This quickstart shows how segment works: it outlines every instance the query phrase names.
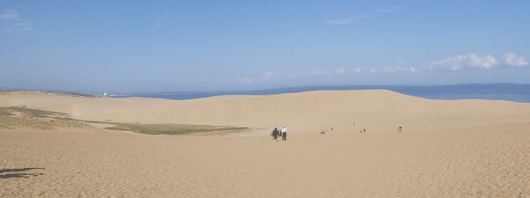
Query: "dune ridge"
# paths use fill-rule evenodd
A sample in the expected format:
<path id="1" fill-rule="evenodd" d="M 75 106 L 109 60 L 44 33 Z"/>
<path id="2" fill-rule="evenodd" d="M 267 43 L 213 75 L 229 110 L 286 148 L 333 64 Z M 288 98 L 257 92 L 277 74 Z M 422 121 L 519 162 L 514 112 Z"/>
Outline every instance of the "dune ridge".
<path id="1" fill-rule="evenodd" d="M 182 101 L 142 98 L 125 98 L 121 99 L 60 95 L 51 93 L 11 92 L 0 94 L 0 108 L 13 106 L 65 113 L 75 119 L 101 121 L 156 123 L 197 124 L 251 127 L 254 131 L 218 136 L 134 135 L 130 133 L 115 133 L 94 128 L 60 128 L 56 130 L 12 129 L 0 129 L 0 197 L 530 197 L 530 104 L 502 101 L 467 100 L 449 101 L 436 101 L 408 96 L 385 90 L 364 90 L 360 91 L 321 91 L 261 96 L 224 96 Z M 289 126 L 287 141 L 275 142 L 268 137 L 273 127 Z M 319 129 L 328 129 L 326 135 L 319 135 Z M 397 126 L 403 126 L 403 133 L 397 133 Z M 10 170 L 26 170 L 17 175 Z M 363 129 L 367 129 L 367 133 L 358 133 Z"/>
<path id="2" fill-rule="evenodd" d="M 181 101 L 162 99 L 138 98 L 123 98 L 119 99 L 109 98 L 75 97 L 40 93 L 30 94 L 12 93 L 8 95 L 2 95 L 1 106 L 25 106 L 44 110 L 68 113 L 75 119 L 99 121 L 111 120 L 117 122 L 137 122 L 149 124 L 161 123 L 223 125 L 252 127 L 256 129 L 288 125 L 294 126 L 290 132 L 300 133 L 321 128 L 354 129 L 353 124 L 378 132 L 387 132 L 392 131 L 399 126 L 405 127 L 407 131 L 412 132 L 439 130 L 447 130 L 471 126 L 483 126 L 507 123 L 524 123 L 530 120 L 530 104 L 502 101 L 469 100 L 439 101 L 425 99 L 405 95 L 386 90 L 358 90 L 354 91 L 314 91 L 298 93 L 258 96 L 219 96 L 207 98 Z"/>

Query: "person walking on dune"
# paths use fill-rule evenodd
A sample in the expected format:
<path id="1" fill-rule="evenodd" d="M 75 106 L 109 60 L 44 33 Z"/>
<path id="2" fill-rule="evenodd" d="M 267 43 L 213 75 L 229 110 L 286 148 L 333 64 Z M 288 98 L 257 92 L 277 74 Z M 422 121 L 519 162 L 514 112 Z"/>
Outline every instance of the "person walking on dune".
<path id="1" fill-rule="evenodd" d="M 275 128 L 272 133 L 271 135 L 272 135 L 274 141 L 276 142 L 277 140 L 278 134 L 279 136 L 279 130 L 278 132 L 277 128 Z"/>
<path id="2" fill-rule="evenodd" d="M 286 140 L 286 136 L 287 126 L 284 127 L 284 129 L 283 127 L 281 133 L 282 131 L 282 139 L 285 140 Z"/>

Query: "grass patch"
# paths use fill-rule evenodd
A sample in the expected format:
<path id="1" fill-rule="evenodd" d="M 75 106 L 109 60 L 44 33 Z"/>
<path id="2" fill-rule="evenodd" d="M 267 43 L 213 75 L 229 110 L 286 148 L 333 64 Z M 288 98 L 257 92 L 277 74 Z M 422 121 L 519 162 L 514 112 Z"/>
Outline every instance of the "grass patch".
<path id="1" fill-rule="evenodd" d="M 144 134 L 159 135 L 163 134 L 168 135 L 179 135 L 195 133 L 225 133 L 240 132 L 248 129 L 248 127 L 243 127 L 221 126 L 199 125 L 177 124 L 149 124 L 127 123 L 106 123 L 109 124 L 116 124 L 112 127 L 107 127 L 104 129 L 127 131 L 131 131 Z"/>
<path id="2" fill-rule="evenodd" d="M 11 116 L 16 114 L 11 113 L 5 108 L 0 108 L 0 115 L 7 116 Z"/>
<path id="3" fill-rule="evenodd" d="M 56 128 L 87 128 L 92 127 L 88 124 L 69 118 L 68 119 L 68 114 L 56 112 L 25 108 L 24 106 L 22 107 L 0 107 L 0 129 L 5 129 L 12 130 L 18 128 L 26 128 L 40 130 L 50 130 Z"/>
<path id="4" fill-rule="evenodd" d="M 24 116 L 30 116 L 40 118 L 47 118 L 51 116 L 69 116 L 67 115 L 69 114 L 50 111 L 39 110 L 35 109 L 31 109 L 23 107 L 17 107 L 13 106 L 11 107 L 1 108 L 0 113 L 3 109 L 4 110 L 9 113 L 8 111 L 12 111 L 19 112 Z"/>
<path id="5" fill-rule="evenodd" d="M 0 128 L 4 128 L 13 129 L 17 127 L 23 127 L 39 129 L 51 129 L 55 127 L 82 127 L 89 126 L 88 123 L 107 124 L 114 125 L 114 126 L 104 128 L 109 130 L 130 131 L 138 133 L 154 135 L 175 135 L 194 134 L 198 133 L 206 135 L 207 134 L 222 134 L 246 131 L 248 127 L 219 126 L 201 125 L 177 124 L 150 124 L 130 123 L 119 123 L 108 120 L 104 121 L 93 121 L 79 120 L 70 118 L 68 114 L 64 113 L 25 108 L 25 106 L 21 107 L 0 107 L 0 116 L 7 116 L 0 120 Z M 15 116 L 15 112 L 21 116 Z"/>

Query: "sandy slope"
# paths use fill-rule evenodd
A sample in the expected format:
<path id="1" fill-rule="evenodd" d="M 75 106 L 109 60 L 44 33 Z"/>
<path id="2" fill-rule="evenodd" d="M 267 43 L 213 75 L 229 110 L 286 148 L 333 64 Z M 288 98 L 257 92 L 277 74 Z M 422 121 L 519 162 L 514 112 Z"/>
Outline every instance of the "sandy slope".
<path id="1" fill-rule="evenodd" d="M 262 96 L 222 96 L 200 99 L 181 101 L 158 99 L 134 98 L 115 99 L 107 98 L 74 97 L 50 94 L 14 93 L 7 95 L 0 95 L 0 106 L 25 106 L 44 110 L 68 113 L 75 119 L 104 121 L 109 120 L 120 122 L 200 124 L 245 126 L 257 129 L 266 128 L 261 134 L 268 135 L 271 128 L 286 125 L 290 126 L 289 133 L 305 133 L 317 131 L 321 128 L 331 128 L 351 131 L 365 128 L 373 132 L 393 133 L 398 126 L 403 126 L 407 132 L 416 132 L 454 129 L 471 126 L 486 126 L 505 123 L 524 123 L 530 121 L 530 104 L 501 101 L 467 100 L 455 101 L 440 101 L 428 100 L 400 94 L 385 90 L 361 90 L 359 91 L 320 91 Z"/>
<path id="2" fill-rule="evenodd" d="M 32 130 L 28 129 L 0 130 L 0 169 L 37 168 L 26 173 L 44 173 L 26 178 L 0 178 L 0 197 L 41 195 L 51 197 L 61 196 L 167 197 L 483 197 L 530 197 L 530 104 L 501 101 L 464 100 L 460 101 L 435 101 L 407 96 L 384 90 L 366 91 L 322 91 L 264 96 L 224 96 L 184 101 L 136 98 L 119 99 L 76 97 L 53 94 L 19 92 L 0 95 L 0 107 L 17 106 L 69 113 L 75 118 L 89 120 L 110 120 L 124 122 L 201 124 L 247 126 L 258 130 L 231 136 L 149 136 L 131 135 L 94 129 L 76 130 Z M 272 142 L 268 136 L 272 126 L 289 125 L 288 142 Z M 334 128 L 323 136 L 318 134 L 319 128 Z M 398 135 L 395 129 L 402 125 L 405 131 Z M 361 134 L 357 131 L 367 128 L 367 133 Z"/>

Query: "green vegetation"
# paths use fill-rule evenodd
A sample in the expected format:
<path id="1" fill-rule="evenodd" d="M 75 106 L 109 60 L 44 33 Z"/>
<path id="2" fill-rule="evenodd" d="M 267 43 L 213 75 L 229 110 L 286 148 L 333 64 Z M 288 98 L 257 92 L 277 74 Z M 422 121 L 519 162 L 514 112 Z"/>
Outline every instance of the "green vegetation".
<path id="1" fill-rule="evenodd" d="M 81 128 L 92 127 L 85 123 L 74 120 L 68 117 L 68 115 L 64 113 L 60 113 L 56 112 L 39 110 L 22 107 L 0 107 L 0 129 L 5 129 L 12 130 L 18 128 L 24 128 L 40 130 L 49 130 L 60 127 L 62 128 L 66 127 L 71 128 Z"/>
<path id="2" fill-rule="evenodd" d="M 60 95 L 64 95 L 76 97 L 90 97 L 94 98 L 98 96 L 84 94 L 69 92 L 63 92 L 65 93 L 59 92 L 45 92 L 48 93 L 52 93 Z"/>
<path id="3" fill-rule="evenodd" d="M 248 130 L 248 127 L 219 126 L 201 125 L 177 124 L 151 124 L 129 123 L 123 123 L 111 122 L 110 120 L 100 121 L 94 121 L 78 120 L 70 118 L 68 114 L 64 113 L 25 108 L 25 106 L 21 107 L 11 106 L 13 107 L 0 107 L 0 116 L 5 117 L 0 120 L 0 128 L 13 129 L 19 127 L 23 127 L 46 130 L 56 127 L 88 127 L 88 123 L 110 124 L 115 126 L 104 128 L 109 130 L 130 131 L 145 134 L 158 135 L 162 134 L 169 135 L 197 134 L 201 134 L 205 135 L 210 134 L 222 134 L 238 132 Z M 20 116 L 14 116 L 18 114 Z"/>
<path id="4" fill-rule="evenodd" d="M 5 108 L 1 108 L 0 106 L 0 115 L 7 116 L 9 116 L 16 115 L 14 114 L 7 110 L 9 109 Z"/>
<path id="5" fill-rule="evenodd" d="M 2 112 L 2 110 L 8 113 L 10 112 L 8 111 L 15 112 L 20 112 L 22 116 L 29 116 L 41 118 L 47 118 L 51 116 L 69 116 L 65 113 L 61 113 L 57 112 L 40 110 L 34 109 L 25 108 L 25 106 L 23 107 L 19 107 L 14 106 L 10 107 L 0 108 L 0 112 Z"/>
<path id="6" fill-rule="evenodd" d="M 148 134 L 157 135 L 161 134 L 172 135 L 178 135 L 196 133 L 226 133 L 239 132 L 249 129 L 246 127 L 233 127 L 221 126 L 199 125 L 175 124 L 149 124 L 127 123 L 111 123 L 116 125 L 115 126 L 106 128 L 104 129 L 114 130 L 131 131 L 144 134 Z"/>

